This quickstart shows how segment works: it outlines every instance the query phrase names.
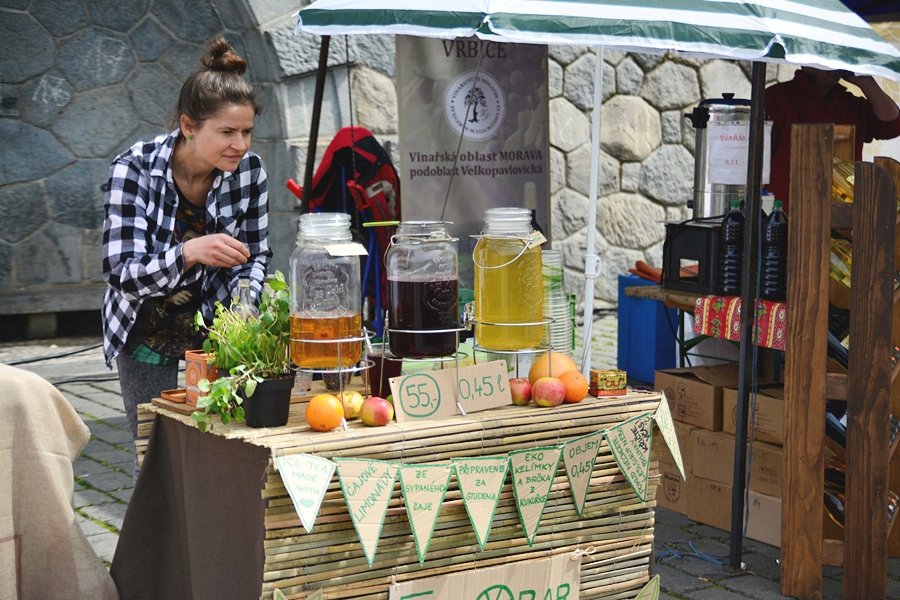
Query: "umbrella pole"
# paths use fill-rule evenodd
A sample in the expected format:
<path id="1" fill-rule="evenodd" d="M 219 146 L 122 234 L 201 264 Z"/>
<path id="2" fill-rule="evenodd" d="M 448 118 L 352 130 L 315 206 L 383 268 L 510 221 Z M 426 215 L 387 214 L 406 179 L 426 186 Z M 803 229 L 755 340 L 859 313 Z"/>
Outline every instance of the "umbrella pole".
<path id="1" fill-rule="evenodd" d="M 603 72 L 604 46 L 599 46 L 596 50 L 596 57 L 594 79 L 594 100 L 592 116 L 592 122 L 591 163 L 589 185 L 589 199 L 586 246 L 585 273 L 583 328 L 583 347 L 582 372 L 586 379 L 590 380 L 589 373 L 591 365 L 591 345 L 594 293 L 594 283 L 599 271 L 599 259 L 595 251 L 597 196 L 598 192 L 600 132 Z"/>
<path id="2" fill-rule="evenodd" d="M 327 62 L 330 44 L 330 36 L 322 36 L 315 86 L 313 112 L 311 120 L 310 132 L 302 191 L 302 201 L 308 200 L 308 196 L 311 192 L 312 181 L 316 154 L 317 142 L 324 91 L 324 87 L 327 70 Z M 301 212 L 308 210 L 308 204 L 303 206 Z"/>
<path id="3" fill-rule="evenodd" d="M 749 393 L 748 385 L 755 377 L 753 356 L 756 350 L 754 339 L 755 307 L 758 295 L 759 247 L 761 203 L 760 199 L 764 138 L 764 130 L 766 63 L 755 61 L 752 68 L 748 163 L 747 182 L 745 190 L 745 220 L 743 234 L 743 247 L 744 265 L 741 284 L 741 331 L 734 462 L 732 494 L 729 566 L 736 571 L 741 569 L 746 480 L 745 475 L 747 452 Z"/>

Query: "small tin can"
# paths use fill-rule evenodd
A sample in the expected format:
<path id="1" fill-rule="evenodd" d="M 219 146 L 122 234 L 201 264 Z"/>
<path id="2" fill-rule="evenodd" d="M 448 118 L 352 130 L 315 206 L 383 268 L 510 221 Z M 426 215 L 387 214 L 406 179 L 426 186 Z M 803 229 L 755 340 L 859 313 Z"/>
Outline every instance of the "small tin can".
<path id="1" fill-rule="evenodd" d="M 614 396 L 625 395 L 627 386 L 627 375 L 625 371 L 617 369 L 611 369 L 607 370 L 590 370 L 590 386 L 589 393 L 595 397 Z"/>

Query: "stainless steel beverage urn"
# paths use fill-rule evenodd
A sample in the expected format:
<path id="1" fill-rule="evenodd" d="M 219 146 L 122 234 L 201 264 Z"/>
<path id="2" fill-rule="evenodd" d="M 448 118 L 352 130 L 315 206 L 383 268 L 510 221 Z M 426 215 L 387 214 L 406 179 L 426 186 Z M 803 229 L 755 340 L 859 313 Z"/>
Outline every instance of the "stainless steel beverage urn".
<path id="1" fill-rule="evenodd" d="M 692 112 L 685 115 L 691 122 L 695 130 L 695 159 L 693 209 L 693 217 L 698 218 L 725 215 L 733 198 L 744 201 L 745 185 L 713 183 L 709 180 L 709 152 L 708 133 L 710 124 L 740 124 L 749 125 L 751 100 L 734 98 L 734 94 L 726 93 L 717 99 L 703 99 Z"/>

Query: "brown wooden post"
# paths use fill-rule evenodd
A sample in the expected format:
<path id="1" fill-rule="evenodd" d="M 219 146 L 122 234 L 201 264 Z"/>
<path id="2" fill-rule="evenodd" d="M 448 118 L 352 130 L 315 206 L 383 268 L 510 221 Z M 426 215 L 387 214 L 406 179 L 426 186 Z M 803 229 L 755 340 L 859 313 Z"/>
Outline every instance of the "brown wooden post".
<path id="1" fill-rule="evenodd" d="M 822 513 L 823 509 L 824 459 L 825 378 L 823 374 L 827 357 L 828 295 L 833 141 L 833 127 L 829 125 L 793 125 L 792 130 L 792 155 L 789 211 L 786 365 L 784 421 L 785 425 L 781 552 L 781 590 L 784 595 L 808 598 L 821 598 L 823 539 Z"/>
<path id="2" fill-rule="evenodd" d="M 843 596 L 847 598 L 882 598 L 886 597 L 887 545 L 888 423 L 892 375 L 891 360 L 891 322 L 893 307 L 893 287 L 892 283 L 896 218 L 896 197 L 890 177 L 884 170 L 870 163 L 857 163 L 854 190 L 853 264 L 851 271 L 851 306 L 850 317 L 851 347 L 848 370 L 847 447 Z"/>

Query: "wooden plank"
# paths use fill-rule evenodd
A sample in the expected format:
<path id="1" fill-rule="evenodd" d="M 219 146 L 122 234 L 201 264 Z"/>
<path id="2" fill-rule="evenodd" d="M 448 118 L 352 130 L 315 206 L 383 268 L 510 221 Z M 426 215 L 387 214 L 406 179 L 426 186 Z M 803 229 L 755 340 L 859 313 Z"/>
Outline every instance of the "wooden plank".
<path id="1" fill-rule="evenodd" d="M 884 170 L 870 163 L 857 163 L 855 175 L 853 261 L 851 277 L 851 297 L 850 328 L 852 339 L 865 341 L 855 345 L 849 357 L 847 423 L 847 465 L 845 510 L 844 597 L 881 598 L 886 596 L 887 548 L 888 431 L 886 425 L 890 411 L 891 369 L 891 321 L 893 309 L 893 287 L 892 282 L 895 240 L 896 197 L 893 184 Z"/>
<path id="2" fill-rule="evenodd" d="M 833 156 L 841 160 L 848 161 L 855 161 L 855 125 L 843 125 L 834 125 L 834 133 Z"/>
<path id="3" fill-rule="evenodd" d="M 811 598 L 821 598 L 823 542 L 822 514 L 824 475 L 825 368 L 827 353 L 826 332 L 828 320 L 828 302 L 827 293 L 829 272 L 833 127 L 820 125 L 793 125 L 792 130 L 792 154 L 790 191 L 791 225 L 789 229 L 785 402 L 784 489 L 782 509 L 781 590 L 784 595 Z"/>
<path id="4" fill-rule="evenodd" d="M 823 565 L 838 567 L 843 567 L 844 544 L 842 540 L 834 539 L 825 539 L 823 546 Z"/>
<path id="5" fill-rule="evenodd" d="M 826 373 L 825 398 L 831 400 L 846 401 L 848 397 L 847 378 L 847 373 Z"/>

